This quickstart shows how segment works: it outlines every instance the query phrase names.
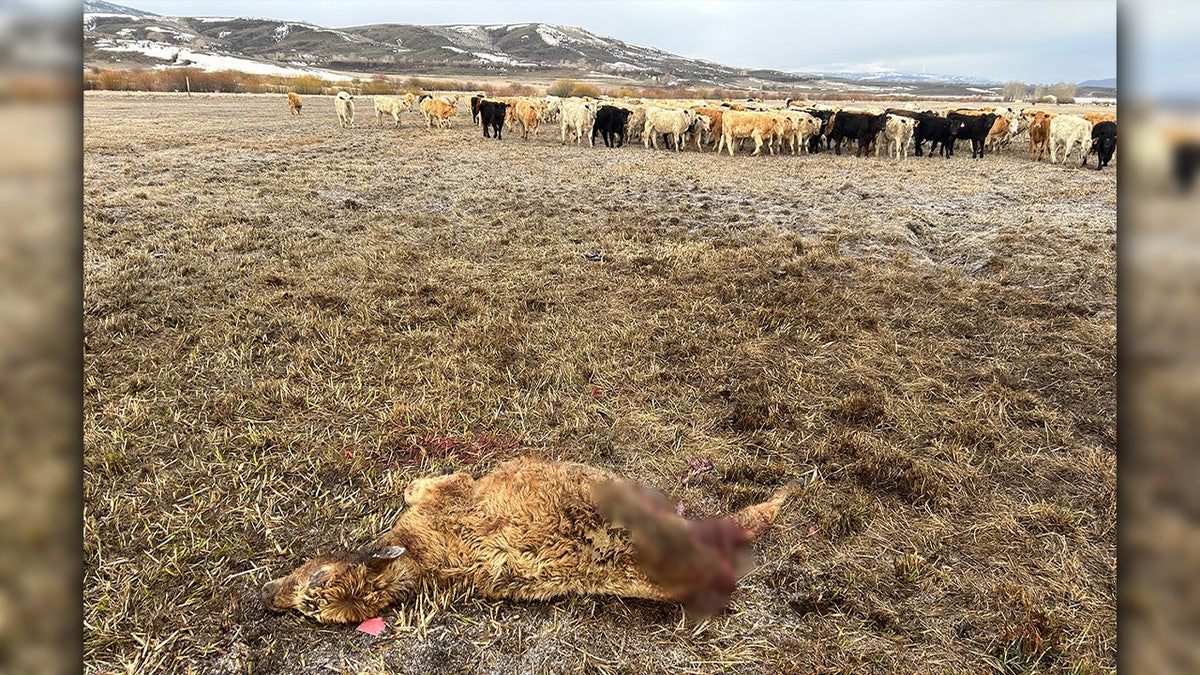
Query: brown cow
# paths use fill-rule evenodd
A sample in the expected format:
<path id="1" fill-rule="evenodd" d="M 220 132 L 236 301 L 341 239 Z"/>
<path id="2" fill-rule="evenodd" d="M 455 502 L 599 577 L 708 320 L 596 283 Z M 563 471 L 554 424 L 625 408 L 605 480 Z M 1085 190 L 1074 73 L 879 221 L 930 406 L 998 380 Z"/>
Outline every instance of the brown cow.
<path id="1" fill-rule="evenodd" d="M 288 92 L 287 96 L 289 109 L 292 115 L 300 115 L 303 104 L 300 97 L 294 92 Z"/>
<path id="2" fill-rule="evenodd" d="M 1051 120 L 1055 115 L 1052 113 L 1047 113 L 1039 111 L 1034 111 L 1030 121 L 1028 130 L 1030 142 L 1030 156 L 1033 156 L 1036 149 L 1036 158 L 1039 162 L 1047 149 L 1047 143 L 1049 136 L 1049 129 Z M 1022 113 L 1027 117 L 1029 114 L 1029 110 Z"/>
<path id="3" fill-rule="evenodd" d="M 265 583 L 260 597 L 267 608 L 276 611 L 296 610 L 322 623 L 357 622 L 379 615 L 387 606 L 413 598 L 424 581 L 494 599 L 545 600 L 566 595 L 608 595 L 683 603 L 690 616 L 713 614 L 727 605 L 736 580 L 748 570 L 749 542 L 770 528 L 794 483 L 777 492 L 771 500 L 744 509 L 728 518 L 688 521 L 676 515 L 663 496 L 596 468 L 580 464 L 518 459 L 501 464 L 496 471 L 477 480 L 464 473 L 417 479 L 404 488 L 407 507 L 391 530 L 361 551 L 317 557 L 284 577 Z"/>

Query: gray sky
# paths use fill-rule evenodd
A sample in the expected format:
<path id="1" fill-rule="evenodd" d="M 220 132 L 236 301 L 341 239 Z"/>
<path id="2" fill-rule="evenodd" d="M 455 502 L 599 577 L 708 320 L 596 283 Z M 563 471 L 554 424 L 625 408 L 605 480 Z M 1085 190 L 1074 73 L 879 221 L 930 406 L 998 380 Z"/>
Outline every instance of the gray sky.
<path id="1" fill-rule="evenodd" d="M 115 0 L 121 4 L 161 14 L 191 16 L 242 16 L 305 21 L 332 28 L 379 23 L 453 24 L 543 22 L 571 25 L 633 43 L 734 66 L 780 69 L 842 70 L 878 67 L 901 71 L 975 76 L 1001 81 L 1013 79 L 1034 83 L 1073 82 L 1114 76 L 1117 72 L 1117 6 L 1114 0 L 993 1 L 989 0 L 850 0 L 845 2 L 822 0 L 641 0 L 570 2 L 547 0 L 320 0 Z"/>

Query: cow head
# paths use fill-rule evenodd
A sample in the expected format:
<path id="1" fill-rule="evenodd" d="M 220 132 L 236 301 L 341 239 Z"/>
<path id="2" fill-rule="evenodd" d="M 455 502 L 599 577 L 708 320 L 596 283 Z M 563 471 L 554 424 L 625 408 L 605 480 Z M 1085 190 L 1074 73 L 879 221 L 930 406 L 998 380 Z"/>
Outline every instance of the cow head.
<path id="1" fill-rule="evenodd" d="M 284 577 L 267 582 L 260 591 L 261 600 L 267 609 L 278 612 L 295 610 L 322 623 L 359 622 L 378 615 L 387 605 L 415 594 L 417 583 L 417 567 L 403 547 L 390 546 L 373 548 L 357 553 L 346 553 L 319 557 L 308 562 Z"/>

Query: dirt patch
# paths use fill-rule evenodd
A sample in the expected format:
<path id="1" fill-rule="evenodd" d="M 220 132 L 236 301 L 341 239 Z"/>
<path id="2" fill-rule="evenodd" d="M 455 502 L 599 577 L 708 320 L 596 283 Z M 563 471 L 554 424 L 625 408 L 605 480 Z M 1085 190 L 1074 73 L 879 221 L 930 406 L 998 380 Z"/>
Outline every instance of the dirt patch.
<path id="1" fill-rule="evenodd" d="M 295 118 L 282 97 L 202 97 L 87 95 L 84 108 L 85 348 L 85 660 L 89 673 L 136 667 L 164 672 L 629 672 L 1103 672 L 1115 669 L 1115 172 L 1032 162 L 1017 149 L 982 158 L 755 157 L 562 145 L 550 127 L 536 140 L 487 140 L 460 117 L 448 131 L 427 130 L 414 114 L 396 131 L 360 114 L 359 128 L 344 131 L 318 96 Z M 364 543 L 392 525 L 409 479 L 448 468 L 482 473 L 516 452 L 590 462 L 664 489 L 696 516 L 727 512 L 806 475 L 805 494 L 755 548 L 760 567 L 740 584 L 731 612 L 698 627 L 681 626 L 679 608 L 610 598 L 574 598 L 545 603 L 484 602 L 429 590 L 411 606 L 394 608 L 382 638 L 266 613 L 255 598 L 259 584 L 315 554 Z"/>

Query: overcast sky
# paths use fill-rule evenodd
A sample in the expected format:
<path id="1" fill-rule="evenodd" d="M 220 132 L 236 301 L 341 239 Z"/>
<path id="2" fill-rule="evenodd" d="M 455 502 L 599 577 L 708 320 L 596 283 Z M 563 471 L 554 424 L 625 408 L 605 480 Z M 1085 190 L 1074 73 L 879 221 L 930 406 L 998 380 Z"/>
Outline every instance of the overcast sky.
<path id="1" fill-rule="evenodd" d="M 386 0 L 115 0 L 146 11 L 181 16 L 242 16 L 305 21 L 328 27 L 344 27 L 377 23 L 470 24 L 541 22 L 571 25 L 629 42 L 733 66 L 793 70 L 844 70 L 880 67 L 901 71 L 974 76 L 1001 81 L 1013 79 L 1034 83 L 1075 82 L 1117 75 L 1117 8 L 1114 0 L 993 1 L 989 0 L 833 0 L 642 0 L 569 2 L 550 0 Z"/>

